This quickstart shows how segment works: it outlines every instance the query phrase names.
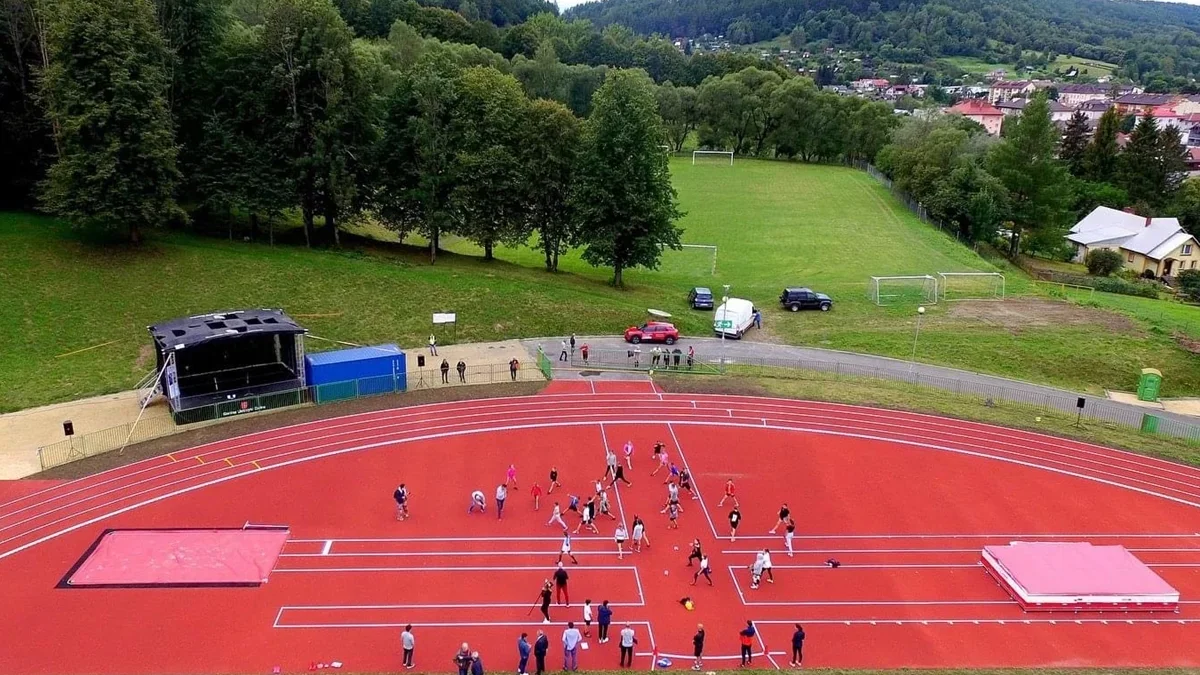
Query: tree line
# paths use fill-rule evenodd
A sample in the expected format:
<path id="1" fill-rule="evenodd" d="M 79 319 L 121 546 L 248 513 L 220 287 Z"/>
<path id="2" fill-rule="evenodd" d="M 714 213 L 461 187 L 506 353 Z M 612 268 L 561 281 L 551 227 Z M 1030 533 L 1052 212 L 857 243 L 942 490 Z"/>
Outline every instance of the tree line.
<path id="1" fill-rule="evenodd" d="M 1123 148 L 1118 141 L 1122 120 L 1114 107 L 1104 114 L 1091 132 L 1087 118 L 1077 112 L 1061 131 L 1051 120 L 1047 98 L 1039 94 L 1017 116 L 1006 118 L 1000 139 L 988 136 L 980 125 L 960 117 L 908 120 L 897 129 L 890 143 L 879 151 L 876 165 L 900 187 L 925 206 L 932 217 L 956 230 L 963 241 L 992 241 L 1000 230 L 1007 230 L 1010 256 L 1025 250 L 1050 254 L 1065 253 L 1063 237 L 1068 227 L 1101 204 L 1116 209 L 1128 207 L 1146 216 L 1177 215 L 1191 231 L 1200 231 L 1200 190 L 1194 181 L 1186 182 L 1186 150 L 1176 126 L 1160 126 L 1153 117 L 1143 117 L 1135 126 Z"/>

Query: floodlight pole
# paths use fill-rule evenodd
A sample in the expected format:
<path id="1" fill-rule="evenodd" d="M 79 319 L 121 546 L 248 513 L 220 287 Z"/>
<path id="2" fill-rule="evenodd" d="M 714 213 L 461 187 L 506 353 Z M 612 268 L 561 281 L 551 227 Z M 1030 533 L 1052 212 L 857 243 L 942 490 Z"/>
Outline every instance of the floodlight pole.
<path id="1" fill-rule="evenodd" d="M 729 294 L 730 284 L 724 284 L 723 288 L 721 326 L 721 351 L 720 349 L 721 372 L 725 373 L 725 345 L 727 326 L 727 304 L 729 300 Z"/>
<path id="2" fill-rule="evenodd" d="M 914 335 L 914 339 L 912 353 L 910 361 L 910 372 L 915 368 L 915 360 L 921 320 L 926 310 L 925 306 L 919 306 L 917 309 L 917 320 Z"/>

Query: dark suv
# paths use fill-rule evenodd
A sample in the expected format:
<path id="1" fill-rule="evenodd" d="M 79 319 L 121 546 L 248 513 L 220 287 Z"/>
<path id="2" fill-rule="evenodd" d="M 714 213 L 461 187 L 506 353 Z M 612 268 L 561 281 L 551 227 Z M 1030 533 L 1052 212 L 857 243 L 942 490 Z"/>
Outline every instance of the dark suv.
<path id="1" fill-rule="evenodd" d="M 780 302 L 783 307 L 794 312 L 804 309 L 818 309 L 822 311 L 829 311 L 832 306 L 832 299 L 827 295 L 815 292 L 808 288 L 785 288 L 780 297 Z"/>
<path id="2" fill-rule="evenodd" d="M 714 301 L 712 293 L 710 289 L 703 287 L 696 287 L 689 291 L 688 298 L 689 306 L 694 309 L 703 309 L 712 310 L 714 307 Z"/>

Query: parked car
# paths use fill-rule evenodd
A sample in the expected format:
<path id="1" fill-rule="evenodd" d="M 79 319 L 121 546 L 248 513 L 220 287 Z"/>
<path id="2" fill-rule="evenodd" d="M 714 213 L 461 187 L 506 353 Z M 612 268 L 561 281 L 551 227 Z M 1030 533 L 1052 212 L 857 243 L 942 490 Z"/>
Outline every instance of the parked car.
<path id="1" fill-rule="evenodd" d="M 636 344 L 643 342 L 662 342 L 669 345 L 673 344 L 679 339 L 679 331 L 672 323 L 651 321 L 642 325 L 628 328 L 624 334 L 625 341 Z"/>
<path id="2" fill-rule="evenodd" d="M 718 337 L 722 336 L 739 340 L 754 323 L 754 317 L 757 310 L 751 301 L 739 298 L 729 298 L 726 302 L 715 309 L 713 322 L 714 332 Z"/>
<path id="3" fill-rule="evenodd" d="M 794 312 L 804 309 L 818 309 L 822 311 L 829 311 L 832 306 L 832 300 L 828 295 L 815 292 L 808 288 L 802 287 L 795 288 L 785 288 L 780 297 L 780 302 L 783 307 Z"/>
<path id="4" fill-rule="evenodd" d="M 694 309 L 703 309 L 712 310 L 714 307 L 714 300 L 713 295 L 710 289 L 703 287 L 696 287 L 689 291 L 688 298 L 689 306 Z"/>

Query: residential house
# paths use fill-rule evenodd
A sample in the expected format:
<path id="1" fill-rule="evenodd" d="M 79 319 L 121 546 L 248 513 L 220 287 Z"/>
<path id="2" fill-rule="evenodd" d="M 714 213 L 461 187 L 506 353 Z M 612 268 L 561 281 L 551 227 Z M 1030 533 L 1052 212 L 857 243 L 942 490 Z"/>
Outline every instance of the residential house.
<path id="1" fill-rule="evenodd" d="M 1004 80 L 1007 74 L 1007 72 L 1003 69 L 996 69 L 989 72 L 985 76 L 987 80 L 991 81 Z"/>
<path id="2" fill-rule="evenodd" d="M 1170 127 L 1173 127 L 1179 130 L 1184 144 L 1186 144 L 1190 129 L 1185 130 L 1182 120 L 1182 116 L 1175 111 L 1172 107 L 1166 106 L 1161 106 L 1152 110 L 1150 114 L 1154 117 L 1159 130 L 1164 130 Z"/>
<path id="3" fill-rule="evenodd" d="M 1188 169 L 1188 177 L 1194 177 L 1200 175 L 1200 147 L 1189 147 L 1186 161 Z"/>
<path id="4" fill-rule="evenodd" d="M 1186 144 L 1190 146 L 1200 146 L 1200 113 L 1180 114 L 1179 123 L 1181 134 Z"/>
<path id="5" fill-rule="evenodd" d="M 989 134 L 999 136 L 1004 113 L 986 101 L 978 99 L 966 99 L 947 109 L 948 113 L 961 115 L 966 118 L 981 124 Z"/>
<path id="6" fill-rule="evenodd" d="M 1193 236 L 1184 231 L 1176 218 L 1156 218 L 1144 217 L 1130 212 L 1099 206 L 1072 227 L 1066 239 L 1075 245 L 1075 261 L 1083 261 L 1089 251 L 1100 249 L 1118 250 L 1124 258 L 1124 268 L 1141 275 L 1167 279 L 1182 269 L 1195 269 L 1200 261 L 1200 247 Z"/>
<path id="7" fill-rule="evenodd" d="M 1096 99 L 1085 101 L 1077 105 L 1076 110 L 1083 113 L 1090 121 L 1096 121 L 1110 108 L 1115 104 L 1111 101 L 1106 99 Z"/>
<path id="8" fill-rule="evenodd" d="M 1172 96 L 1164 94 L 1128 94 L 1117 97 L 1115 103 L 1121 115 L 1133 114 L 1139 117 L 1151 113 L 1154 109 L 1172 103 Z"/>
<path id="9" fill-rule="evenodd" d="M 1036 90 L 1036 86 L 1032 82 L 1024 81 L 1000 81 L 992 82 L 988 89 L 988 100 L 991 104 L 1016 98 L 1026 98 Z"/>
<path id="10" fill-rule="evenodd" d="M 1101 101 L 1107 99 L 1109 90 L 1103 86 L 1092 84 L 1060 84 L 1056 86 L 1058 93 L 1058 101 L 1067 106 L 1074 108 L 1088 101 Z"/>
<path id="11" fill-rule="evenodd" d="M 887 89 L 890 84 L 889 80 L 882 78 L 862 78 L 864 79 L 855 80 L 851 85 L 854 90 L 860 92 L 873 92 L 879 90 Z"/>
<path id="12" fill-rule="evenodd" d="M 998 102 L 994 106 L 1000 110 L 1005 116 L 1009 116 L 1017 114 L 1024 110 L 1029 101 L 1028 99 L 1021 98 Z M 1074 113 L 1073 109 L 1057 101 L 1052 100 L 1048 101 L 1052 121 L 1057 122 L 1065 122 L 1069 120 Z"/>
<path id="13" fill-rule="evenodd" d="M 1200 95 L 1188 95 L 1190 96 L 1179 97 L 1173 105 L 1174 110 L 1181 115 L 1186 115 L 1200 113 Z"/>

